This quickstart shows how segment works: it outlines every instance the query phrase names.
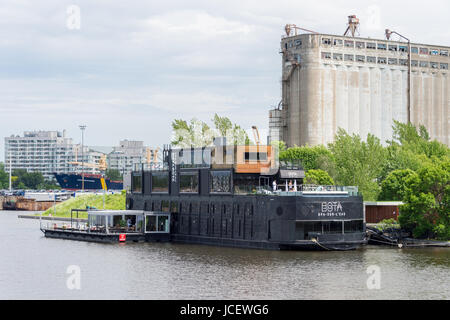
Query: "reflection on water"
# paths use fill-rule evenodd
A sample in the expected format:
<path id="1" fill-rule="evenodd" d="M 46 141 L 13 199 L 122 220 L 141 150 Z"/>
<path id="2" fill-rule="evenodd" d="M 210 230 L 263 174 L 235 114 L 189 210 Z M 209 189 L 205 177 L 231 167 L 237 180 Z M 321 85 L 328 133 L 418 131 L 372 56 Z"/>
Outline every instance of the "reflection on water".
<path id="1" fill-rule="evenodd" d="M 124 244 L 101 244 L 44 238 L 39 229 L 39 220 L 17 219 L 17 212 L 0 211 L 0 233 L 3 239 L 0 243 L 0 298 L 5 299 L 172 299 L 450 299 L 449 277 L 450 253 L 449 248 L 417 249 L 403 249 L 374 247 L 348 252 L 337 252 L 266 251 L 180 244 L 130 243 Z M 81 290 L 68 290 L 66 284 L 67 277 L 66 270 L 69 265 L 78 265 L 81 269 Z M 381 290 L 367 290 L 366 280 L 369 276 L 366 271 L 369 265 L 378 265 L 381 269 Z"/>

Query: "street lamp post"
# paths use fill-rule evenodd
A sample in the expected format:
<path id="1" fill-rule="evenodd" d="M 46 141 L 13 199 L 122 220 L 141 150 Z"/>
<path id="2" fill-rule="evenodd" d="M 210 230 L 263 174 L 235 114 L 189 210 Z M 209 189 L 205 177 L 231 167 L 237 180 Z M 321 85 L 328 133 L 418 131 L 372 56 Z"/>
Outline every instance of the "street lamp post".
<path id="1" fill-rule="evenodd" d="M 82 191 L 84 191 L 84 132 L 86 128 L 86 125 L 80 125 L 79 128 L 81 129 L 82 135 L 82 164 L 81 168 L 82 178 Z"/>
<path id="2" fill-rule="evenodd" d="M 396 34 L 407 41 L 408 45 L 408 72 L 407 91 L 407 121 L 409 125 L 411 122 L 411 46 L 410 39 L 409 39 L 395 31 L 394 31 L 387 29 L 385 31 L 386 38 L 389 40 L 392 34 Z"/>
<path id="3" fill-rule="evenodd" d="M 12 190 L 12 161 L 11 156 L 12 158 L 12 153 L 10 147 L 9 148 L 9 192 L 13 191 Z"/>

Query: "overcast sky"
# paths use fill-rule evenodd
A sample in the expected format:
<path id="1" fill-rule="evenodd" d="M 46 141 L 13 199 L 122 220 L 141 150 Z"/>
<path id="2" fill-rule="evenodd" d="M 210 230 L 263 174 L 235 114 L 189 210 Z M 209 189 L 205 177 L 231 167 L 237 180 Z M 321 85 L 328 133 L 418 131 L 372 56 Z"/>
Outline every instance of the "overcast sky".
<path id="1" fill-rule="evenodd" d="M 87 124 L 85 143 L 89 145 L 117 145 L 120 139 L 143 140 L 147 145 L 158 146 L 169 142 L 171 133 L 170 122 L 176 118 L 189 119 L 196 117 L 207 122 L 217 113 L 228 117 L 245 128 L 257 125 L 263 133 L 268 126 L 268 110 L 280 101 L 280 64 L 279 43 L 285 23 L 294 23 L 302 27 L 325 33 L 344 34 L 348 15 L 355 14 L 361 19 L 361 37 L 384 38 L 384 28 L 390 28 L 410 37 L 412 41 L 433 44 L 450 45 L 449 17 L 450 5 L 449 0 L 409 1 L 282 1 L 250 1 L 240 0 L 178 1 L 44 0 L 0 0 L 0 161 L 4 159 L 4 137 L 30 130 L 64 130 L 78 143 L 81 138 L 79 124 Z M 80 29 L 77 28 L 76 11 L 69 9 L 75 4 L 80 10 Z"/>

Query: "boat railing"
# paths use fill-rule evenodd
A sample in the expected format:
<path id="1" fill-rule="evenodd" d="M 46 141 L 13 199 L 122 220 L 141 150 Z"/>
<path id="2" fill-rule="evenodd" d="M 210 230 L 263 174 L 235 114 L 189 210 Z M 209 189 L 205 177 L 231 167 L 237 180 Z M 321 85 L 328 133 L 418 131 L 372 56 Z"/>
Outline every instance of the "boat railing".
<path id="1" fill-rule="evenodd" d="M 59 231 L 68 232 L 80 232 L 94 234 L 111 234 L 134 233 L 143 233 L 143 230 L 137 230 L 133 227 L 109 227 L 97 225 L 95 226 L 89 226 L 87 222 L 73 221 L 58 221 L 53 220 L 49 221 L 41 222 L 41 230 Z"/>
<path id="2" fill-rule="evenodd" d="M 49 221 L 41 222 L 41 229 L 43 230 L 72 231 L 82 231 L 87 232 L 89 228 L 87 226 L 87 222 L 73 221 L 65 221 L 51 220 Z"/>
<path id="3" fill-rule="evenodd" d="M 280 189 L 274 190 L 267 186 L 235 186 L 234 191 L 235 194 L 239 195 L 260 194 L 280 196 L 293 196 L 300 195 L 323 194 L 339 194 L 344 195 L 355 196 L 360 195 L 357 186 L 347 186 L 325 185 L 320 185 L 304 184 L 293 187 L 289 190 Z"/>

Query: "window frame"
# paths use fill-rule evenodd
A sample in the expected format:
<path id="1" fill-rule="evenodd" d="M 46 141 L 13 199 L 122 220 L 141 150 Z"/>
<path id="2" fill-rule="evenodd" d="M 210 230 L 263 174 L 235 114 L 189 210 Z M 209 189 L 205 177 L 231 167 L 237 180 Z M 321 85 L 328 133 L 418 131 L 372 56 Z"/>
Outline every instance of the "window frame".
<path id="1" fill-rule="evenodd" d="M 198 194 L 199 192 L 199 172 L 197 171 L 181 171 L 179 177 L 179 190 L 180 194 Z M 197 181 L 195 191 L 183 191 L 182 188 L 182 182 L 183 178 L 181 177 L 188 177 L 186 176 L 192 177 L 196 177 L 197 179 Z"/>
<path id="2" fill-rule="evenodd" d="M 209 173 L 209 192 L 212 194 L 231 194 L 233 190 L 233 185 L 232 172 L 229 170 L 211 170 Z M 228 176 L 229 181 L 228 182 L 228 187 L 229 185 L 228 191 L 214 191 L 213 188 L 213 175 L 216 173 L 222 173 L 222 174 L 226 173 Z"/>
<path id="3" fill-rule="evenodd" d="M 152 171 L 151 174 L 151 193 L 160 194 L 168 194 L 170 191 L 170 176 L 169 171 Z M 167 173 L 167 191 L 154 191 L 155 186 L 154 185 L 154 181 L 153 177 L 155 176 L 155 177 L 159 175 L 162 176 L 163 174 L 166 175 Z"/>

